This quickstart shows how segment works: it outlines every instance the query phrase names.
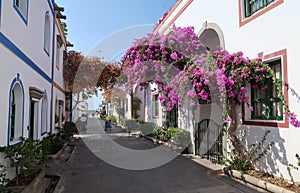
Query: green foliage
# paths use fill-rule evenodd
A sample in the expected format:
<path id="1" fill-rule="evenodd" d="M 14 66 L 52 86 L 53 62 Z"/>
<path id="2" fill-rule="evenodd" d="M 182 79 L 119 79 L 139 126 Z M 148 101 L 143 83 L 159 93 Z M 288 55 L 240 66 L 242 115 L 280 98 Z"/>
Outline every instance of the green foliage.
<path id="1" fill-rule="evenodd" d="M 75 123 L 73 122 L 65 122 L 63 126 L 62 131 L 61 131 L 64 138 L 67 138 L 71 136 L 75 133 L 78 133 L 78 130 Z"/>
<path id="2" fill-rule="evenodd" d="M 117 122 L 117 117 L 115 116 L 108 116 L 108 117 L 111 121 L 111 122 L 116 124 Z"/>
<path id="3" fill-rule="evenodd" d="M 137 131 L 140 130 L 140 126 L 136 119 L 122 119 L 121 122 L 122 126 L 126 127 L 129 133 L 133 131 Z"/>
<path id="4" fill-rule="evenodd" d="M 139 123 L 142 134 L 147 135 L 152 134 L 150 133 L 154 133 L 153 132 L 157 126 L 155 123 L 151 122 L 146 122 L 138 120 L 135 120 Z"/>
<path id="5" fill-rule="evenodd" d="M 6 176 L 4 166 L 0 164 L 0 184 L 4 184 L 5 182 Z"/>
<path id="6" fill-rule="evenodd" d="M 266 145 L 265 143 L 267 138 L 267 135 L 271 132 L 268 130 L 266 130 L 260 141 L 252 144 L 248 146 L 248 148 L 244 147 L 244 149 L 246 157 L 243 157 L 240 155 L 234 150 L 230 152 L 228 152 L 228 157 L 225 161 L 226 169 L 231 170 L 246 170 L 253 169 L 255 164 L 262 158 L 270 151 L 272 146 L 276 143 L 272 142 Z M 241 141 L 245 144 L 246 135 L 245 131 L 242 136 L 242 140 Z"/>
<path id="7" fill-rule="evenodd" d="M 44 153 L 48 155 L 57 153 L 63 146 L 64 145 L 64 141 L 61 137 L 60 133 L 54 134 L 49 133 L 46 137 L 43 138 L 41 142 L 42 146 L 42 149 Z"/>
<path id="8" fill-rule="evenodd" d="M 190 144 L 191 141 L 190 132 L 186 130 L 179 128 L 177 128 L 177 132 L 172 136 L 173 142 L 178 145 L 182 145 L 186 146 L 186 145 Z"/>
<path id="9" fill-rule="evenodd" d="M 171 128 L 159 127 L 159 126 L 155 128 L 153 133 L 154 134 L 150 135 L 156 139 L 166 141 L 170 141 L 176 144 L 177 145 L 184 145 L 184 146 L 190 143 L 191 140 L 189 131 L 179 128 Z"/>
<path id="10" fill-rule="evenodd" d="M 252 168 L 251 164 L 246 160 L 242 159 L 234 150 L 232 152 L 228 152 L 228 157 L 225 161 L 226 170 L 243 170 L 241 171 L 247 170 Z"/>
<path id="11" fill-rule="evenodd" d="M 165 130 L 164 136 L 164 140 L 167 141 L 174 138 L 175 134 L 179 131 L 179 128 L 167 128 L 169 129 Z"/>
<path id="12" fill-rule="evenodd" d="M 295 166 L 293 164 L 289 164 L 290 167 L 292 167 L 293 169 L 300 170 L 300 157 L 299 154 L 296 154 L 295 156 L 298 162 L 297 162 L 297 166 Z M 298 167 L 297 167 L 298 166 Z"/>
<path id="13" fill-rule="evenodd" d="M 151 133 L 151 137 L 152 137 L 158 140 L 163 140 L 165 139 L 165 135 L 167 128 L 159 126 L 157 126 L 154 130 L 152 134 Z"/>
<path id="14" fill-rule="evenodd" d="M 0 184 L 0 192 L 3 193 L 16 193 L 14 191 L 5 186 Z"/>
<path id="15" fill-rule="evenodd" d="M 13 146 L 2 147 L 1 149 L 5 154 L 5 158 L 9 159 L 11 163 L 11 166 L 15 168 L 16 175 L 15 182 L 13 182 L 17 185 L 23 185 L 28 183 L 46 166 L 47 162 L 47 157 L 45 153 L 43 151 L 41 142 L 37 140 L 27 139 L 23 141 L 23 142 Z"/>
<path id="16" fill-rule="evenodd" d="M 6 178 L 6 174 L 5 171 L 4 166 L 0 164 L 0 192 L 3 193 L 9 193 L 12 191 L 10 190 L 6 187 L 5 188 L 5 184 L 6 184 L 10 181 L 8 180 L 10 179 Z"/>
<path id="17" fill-rule="evenodd" d="M 59 115 L 55 114 L 55 123 L 58 123 L 60 119 Z"/>
<path id="18" fill-rule="evenodd" d="M 67 36 L 68 35 L 68 31 L 66 22 L 62 21 L 61 20 L 61 24 L 65 35 Z"/>

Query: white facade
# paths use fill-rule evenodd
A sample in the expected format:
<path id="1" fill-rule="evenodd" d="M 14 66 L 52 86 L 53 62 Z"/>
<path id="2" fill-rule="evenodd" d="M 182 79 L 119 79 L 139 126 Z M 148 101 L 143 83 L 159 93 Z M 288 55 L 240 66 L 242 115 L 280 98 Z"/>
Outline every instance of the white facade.
<path id="1" fill-rule="evenodd" d="M 8 1 L 0 0 L 0 64 L 2 68 L 1 75 L 1 84 L 0 86 L 2 91 L 0 103 L 1 110 L 0 115 L 1 119 L 0 124 L 0 146 L 12 145 L 20 142 L 20 137 L 40 139 L 48 133 L 53 131 L 54 127 L 55 100 L 58 99 L 64 105 L 64 86 L 62 72 L 63 52 L 66 48 L 66 40 L 55 17 L 54 5 L 52 0 L 32 1 L 27 0 L 13 1 Z M 57 35 L 62 36 L 63 44 L 60 51 L 56 52 L 56 47 Z M 55 68 L 56 53 L 60 55 L 59 68 Z"/>
<path id="2" fill-rule="evenodd" d="M 62 27 L 60 19 L 56 19 L 55 26 L 55 35 L 54 39 L 55 39 L 53 47 L 54 47 L 54 52 L 55 58 L 54 56 L 53 81 L 53 94 L 52 115 L 54 119 L 52 120 L 56 127 L 62 127 L 64 121 L 69 121 L 64 119 L 66 118 L 65 111 L 65 86 L 63 76 L 63 71 L 64 59 L 65 53 L 67 49 L 67 41 L 63 30 Z M 59 118 L 56 124 L 55 120 L 55 116 Z"/>
<path id="3" fill-rule="evenodd" d="M 290 89 L 285 86 L 284 94 L 288 99 L 288 104 L 291 111 L 300 114 L 299 96 L 300 88 L 300 82 L 297 74 L 299 70 L 298 54 L 300 41 L 300 27 L 296 24 L 298 23 L 297 8 L 300 2 L 279 0 L 271 1 L 264 1 L 271 3 L 247 17 L 245 11 L 246 1 L 242 0 L 230 1 L 208 0 L 210 1 L 186 0 L 179 0 L 169 13 L 156 28 L 156 32 L 167 33 L 174 24 L 181 27 L 191 26 L 195 26 L 195 33 L 198 34 L 204 45 L 213 50 L 218 46 L 220 46 L 231 52 L 243 51 L 244 55 L 250 58 L 255 58 L 259 57 L 266 62 L 271 62 L 275 60 L 280 60 L 281 64 L 282 78 L 284 82 L 289 85 Z M 262 170 L 283 178 L 294 181 L 300 181 L 300 172 L 289 168 L 289 164 L 297 165 L 295 154 L 300 152 L 300 144 L 299 139 L 300 133 L 300 129 L 292 126 L 284 116 L 282 121 L 254 120 L 251 117 L 251 113 L 247 108 L 237 107 L 238 119 L 238 127 L 239 131 L 244 130 L 248 131 L 249 135 L 248 140 L 249 144 L 258 142 L 266 130 L 272 131 L 268 137 L 268 142 L 276 142 L 270 153 L 260 161 L 258 168 Z M 205 105 L 198 116 L 189 112 L 189 118 L 179 116 L 178 121 L 178 126 L 193 132 L 195 129 L 195 123 L 207 117 L 207 110 Z M 258 0 L 257 3 L 263 2 Z"/>
<path id="4" fill-rule="evenodd" d="M 131 111 L 132 107 L 131 101 L 131 95 L 125 91 L 125 87 L 121 86 L 123 87 L 116 87 L 112 89 L 111 98 L 110 103 L 106 104 L 106 111 L 108 116 L 114 116 L 117 118 L 117 122 L 120 123 L 121 120 L 124 119 L 131 119 L 132 117 Z"/>
<path id="5" fill-rule="evenodd" d="M 88 107 L 88 100 L 87 96 L 83 97 L 82 91 L 80 94 L 79 92 L 79 96 L 75 93 L 72 94 L 72 117 L 71 115 L 72 122 L 76 122 L 83 116 L 87 115 Z"/>

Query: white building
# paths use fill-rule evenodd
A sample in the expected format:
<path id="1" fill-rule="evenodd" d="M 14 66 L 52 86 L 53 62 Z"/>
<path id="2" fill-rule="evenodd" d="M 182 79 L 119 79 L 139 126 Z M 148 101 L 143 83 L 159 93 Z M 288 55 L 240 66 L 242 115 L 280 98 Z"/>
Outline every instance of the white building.
<path id="1" fill-rule="evenodd" d="M 299 96 L 300 88 L 300 84 L 298 76 L 299 68 L 298 56 L 300 40 L 300 27 L 296 24 L 299 23 L 297 14 L 298 10 L 299 2 L 295 1 L 273 0 L 243 0 L 227 1 L 211 0 L 207 1 L 191 0 L 178 0 L 174 7 L 169 12 L 161 21 L 157 27 L 156 32 L 163 33 L 167 33 L 174 24 L 181 27 L 191 26 L 195 26 L 195 33 L 198 34 L 204 45 L 211 50 L 215 50 L 219 45 L 232 53 L 239 51 L 243 51 L 245 56 L 252 58 L 260 57 L 263 61 L 272 65 L 278 78 L 284 82 L 283 91 L 291 111 L 300 114 Z M 249 93 L 254 110 L 252 113 L 246 108 L 241 106 L 237 107 L 238 123 L 238 127 L 239 131 L 244 130 L 248 131 L 249 135 L 247 140 L 249 144 L 258 142 L 266 130 L 272 131 L 266 140 L 275 142 L 270 154 L 260 160 L 259 169 L 289 180 L 300 181 L 300 171 L 292 170 L 287 166 L 290 164 L 296 165 L 295 153 L 300 153 L 300 144 L 299 139 L 300 133 L 300 129 L 292 126 L 289 122 L 287 118 L 282 112 L 282 105 L 277 99 L 274 93 L 270 92 L 268 96 L 257 96 L 262 100 L 255 100 L 254 89 Z M 203 119 L 208 118 L 206 110 L 202 110 L 199 115 L 192 115 L 189 120 L 180 116 L 178 111 L 176 116 L 178 127 L 184 128 L 192 132 L 194 149 L 194 153 L 197 153 L 197 148 L 194 144 L 199 122 Z M 156 123 L 164 119 L 162 115 L 151 112 L 152 116 L 157 117 Z M 155 104 L 155 93 L 146 95 L 151 97 Z M 145 120 L 154 121 L 146 116 Z M 202 108 L 207 108 L 204 104 Z"/>
<path id="2" fill-rule="evenodd" d="M 53 0 L 42 0 L 38 1 L 20 0 L 8 1 L 4 0 L 0 0 L 0 44 L 1 88 L 2 92 L 1 96 L 0 105 L 1 109 L 0 114 L 1 119 L 0 124 L 0 146 L 13 145 L 20 142 L 20 137 L 36 139 L 40 139 L 49 132 L 53 132 L 55 125 L 55 114 L 60 117 L 60 125 L 63 120 L 65 95 L 64 96 L 63 67 L 63 52 L 66 50 L 67 42 L 59 19 L 56 19 L 56 12 Z"/>

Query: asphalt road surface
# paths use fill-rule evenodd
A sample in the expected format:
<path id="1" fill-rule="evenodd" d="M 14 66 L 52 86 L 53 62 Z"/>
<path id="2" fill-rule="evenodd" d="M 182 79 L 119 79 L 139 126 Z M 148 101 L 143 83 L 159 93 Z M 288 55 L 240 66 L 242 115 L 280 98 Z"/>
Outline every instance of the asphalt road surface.
<path id="1" fill-rule="evenodd" d="M 69 161 L 50 165 L 48 172 L 59 174 L 61 177 L 61 181 L 58 185 L 58 192 L 69 193 L 234 193 L 239 192 L 254 193 L 259 192 L 234 181 L 224 176 L 217 176 L 213 177 L 208 174 L 210 170 L 186 157 L 178 155 L 171 160 L 165 161 L 173 155 L 170 151 L 160 148 L 159 153 L 151 151 L 159 147 L 151 142 L 143 138 L 131 135 L 114 126 L 111 131 L 104 132 L 104 122 L 94 118 L 89 118 L 86 131 L 81 134 L 82 139 L 74 142 L 75 147 Z"/>

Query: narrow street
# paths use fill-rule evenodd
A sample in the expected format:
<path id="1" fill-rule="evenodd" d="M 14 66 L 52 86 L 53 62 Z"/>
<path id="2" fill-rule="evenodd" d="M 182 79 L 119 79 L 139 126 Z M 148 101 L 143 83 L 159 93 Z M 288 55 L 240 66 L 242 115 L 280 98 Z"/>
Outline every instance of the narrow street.
<path id="1" fill-rule="evenodd" d="M 47 171 L 51 173 L 55 173 L 61 176 L 61 183 L 58 184 L 59 192 L 70 193 L 198 193 L 232 193 L 239 192 L 254 193 L 258 191 L 221 176 L 212 177 L 207 173 L 211 170 L 185 157 L 180 155 L 171 161 L 163 165 L 151 169 L 141 170 L 139 169 L 131 170 L 113 166 L 100 159 L 96 152 L 101 149 L 101 153 L 107 154 L 109 158 L 104 158 L 106 161 L 112 158 L 119 161 L 114 164 L 126 163 L 124 168 L 133 166 L 126 164 L 131 158 L 126 159 L 117 151 L 110 151 L 114 149 L 100 142 L 106 141 L 110 138 L 120 145 L 135 150 L 148 150 L 156 147 L 153 143 L 145 139 L 127 134 L 119 128 L 113 127 L 112 131 L 104 132 L 103 129 L 104 123 L 96 118 L 89 118 L 86 132 L 80 135 L 84 138 L 75 142 L 76 145 L 73 153 L 68 162 L 51 164 Z M 85 144 L 86 139 L 92 139 L 93 143 Z M 91 150 L 91 144 L 97 146 Z M 137 168 L 144 166 L 138 164 Z M 98 145 L 95 141 L 99 141 Z"/>

